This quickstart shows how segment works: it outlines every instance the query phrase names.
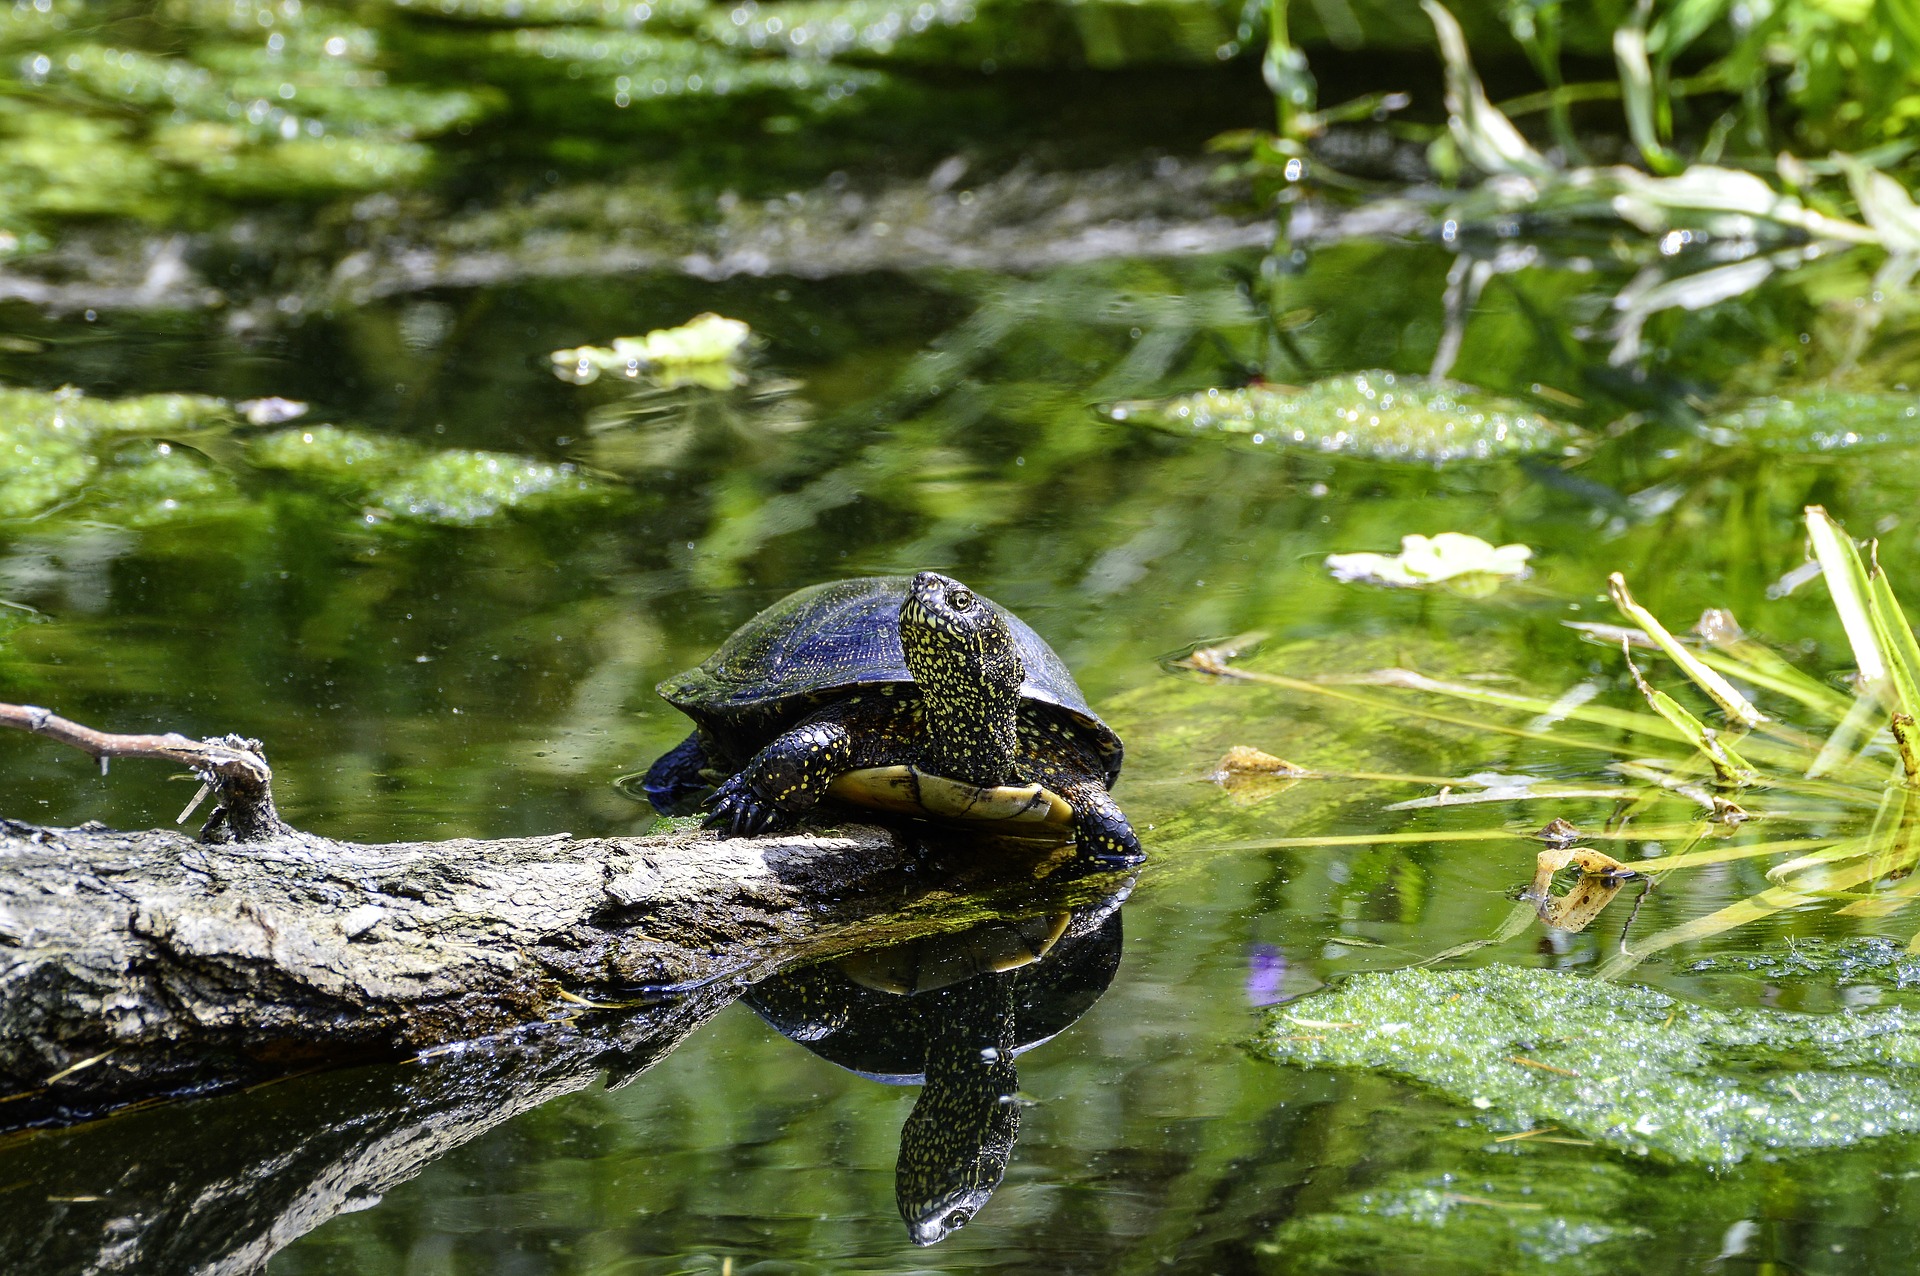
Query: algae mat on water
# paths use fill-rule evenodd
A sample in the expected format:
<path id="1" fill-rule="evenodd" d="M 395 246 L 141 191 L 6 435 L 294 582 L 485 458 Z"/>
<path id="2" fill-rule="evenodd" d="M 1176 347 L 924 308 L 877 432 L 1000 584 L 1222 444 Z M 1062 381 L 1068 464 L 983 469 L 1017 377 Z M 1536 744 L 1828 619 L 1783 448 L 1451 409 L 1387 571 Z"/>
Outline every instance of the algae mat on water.
<path id="1" fill-rule="evenodd" d="M 1901 1007 L 1858 1013 L 1807 1015 L 1760 1009 L 1717 1011 L 1650 990 L 1555 972 L 1493 966 L 1469 971 L 1406 970 L 1356 976 L 1335 990 L 1276 1010 L 1258 1046 L 1272 1060 L 1303 1066 L 1369 1069 L 1413 1079 L 1487 1113 L 1498 1124 L 1520 1131 L 1547 1124 L 1638 1154 L 1698 1164 L 1732 1164 L 1757 1153 L 1846 1146 L 1874 1136 L 1920 1130 L 1920 1012 Z"/>
<path id="2" fill-rule="evenodd" d="M 1298 390 L 1260 385 L 1234 389 L 1212 389 L 1163 401 L 1128 402 L 1111 405 L 1105 413 L 1115 421 L 1138 421 L 1171 431 L 1232 436 L 1256 445 L 1313 450 L 1380 460 L 1434 464 L 1548 454 L 1571 455 L 1578 432 L 1515 401 L 1452 382 L 1373 370 L 1328 378 Z"/>

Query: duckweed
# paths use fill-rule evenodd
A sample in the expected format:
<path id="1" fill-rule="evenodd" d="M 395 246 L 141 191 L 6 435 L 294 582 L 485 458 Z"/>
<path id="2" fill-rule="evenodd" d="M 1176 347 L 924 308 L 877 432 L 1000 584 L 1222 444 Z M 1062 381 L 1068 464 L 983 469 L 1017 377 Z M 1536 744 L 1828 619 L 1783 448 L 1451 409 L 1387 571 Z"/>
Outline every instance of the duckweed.
<path id="1" fill-rule="evenodd" d="M 1716 442 L 1747 445 L 1770 451 L 1807 455 L 1886 446 L 1910 446 L 1920 441 L 1920 395 L 1897 392 L 1834 391 L 1815 389 L 1803 393 L 1756 398 L 1708 420 L 1708 433 Z"/>
<path id="2" fill-rule="evenodd" d="M 1556 1274 L 1611 1273 L 1620 1270 L 1621 1243 L 1649 1235 L 1649 1229 L 1620 1220 L 1624 1201 L 1632 1192 L 1631 1175 L 1622 1167 L 1601 1160 L 1559 1177 L 1546 1177 L 1521 1170 L 1442 1176 L 1412 1172 L 1395 1173 L 1377 1185 L 1337 1197 L 1327 1209 L 1300 1213 L 1279 1227 L 1258 1251 L 1288 1257 L 1288 1271 L 1301 1273 L 1417 1270 L 1432 1276 L 1488 1272 Z"/>
<path id="3" fill-rule="evenodd" d="M 1115 404 L 1106 411 L 1113 420 L 1142 422 L 1181 433 L 1234 435 L 1256 445 L 1314 450 L 1379 460 L 1437 464 L 1569 452 L 1576 436 L 1571 428 L 1511 401 L 1454 383 L 1373 370 L 1341 375 L 1295 390 L 1265 386 L 1210 390 L 1159 401 Z"/>
<path id="4" fill-rule="evenodd" d="M 76 513 L 128 526 L 147 526 L 227 508 L 243 498 L 228 467 L 274 471 L 349 499 L 381 519 L 469 527 L 517 509 L 604 498 L 614 489 L 571 465 L 497 452 L 458 449 L 432 450 L 415 443 L 332 425 L 289 428 L 254 438 L 244 446 L 230 436 L 238 421 L 226 401 L 203 396 L 164 393 L 119 400 L 95 399 L 71 389 L 52 392 L 0 387 L 0 519 L 44 516 L 71 505 Z"/>
<path id="5" fill-rule="evenodd" d="M 153 450 L 122 450 L 115 446 L 120 440 L 180 435 L 227 428 L 232 420 L 223 401 L 195 395 L 161 394 L 118 400 L 94 399 L 72 389 L 50 392 L 0 387 L 0 489 L 0 518 L 18 518 L 41 514 L 78 495 L 89 483 L 138 470 L 149 463 Z"/>
<path id="6" fill-rule="evenodd" d="M 1677 1000 L 1663 993 L 1549 971 L 1494 966 L 1465 972 L 1416 969 L 1356 976 L 1333 991 L 1278 1009 L 1270 1019 L 1259 1048 L 1273 1060 L 1311 1068 L 1355 1068 L 1389 1073 L 1426 1084 L 1517 1132 L 1548 1123 L 1630 1152 L 1690 1163 L 1731 1164 L 1758 1153 L 1845 1146 L 1886 1134 L 1920 1129 L 1920 1013 L 1906 1008 L 1807 1016 L 1763 1009 L 1722 1011 Z"/>
<path id="7" fill-rule="evenodd" d="M 436 525 L 469 526 L 485 522 L 511 510 L 589 499 L 603 499 L 611 489 L 572 466 L 504 453 L 458 449 L 431 451 L 414 444 L 339 427 L 326 425 L 283 430 L 254 442 L 247 455 L 253 464 L 318 481 L 363 504 L 373 515 Z"/>
<path id="8" fill-rule="evenodd" d="M 1835 942 L 1817 938 L 1800 938 L 1779 949 L 1749 953 L 1715 955 L 1695 961 L 1686 969 L 1695 974 L 1741 973 L 1759 975 L 1773 982 L 1803 979 L 1835 984 L 1880 983 L 1901 989 L 1920 987 L 1920 957 L 1908 952 L 1904 945 L 1882 936 L 1866 936 Z"/>

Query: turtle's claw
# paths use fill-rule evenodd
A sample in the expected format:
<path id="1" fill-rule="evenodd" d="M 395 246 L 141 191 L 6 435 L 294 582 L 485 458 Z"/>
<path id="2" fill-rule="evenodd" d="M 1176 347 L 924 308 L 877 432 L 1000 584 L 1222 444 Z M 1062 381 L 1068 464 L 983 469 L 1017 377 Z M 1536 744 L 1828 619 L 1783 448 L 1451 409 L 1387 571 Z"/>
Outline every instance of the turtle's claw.
<path id="1" fill-rule="evenodd" d="M 1136 867 L 1147 859 L 1136 835 L 1117 807 L 1108 799 L 1091 804 L 1076 821 L 1075 836 L 1079 858 L 1103 869 L 1120 869 Z"/>
<path id="2" fill-rule="evenodd" d="M 746 836 L 760 833 L 772 827 L 779 813 L 776 808 L 760 799 L 741 775 L 735 775 L 722 784 L 712 799 L 712 812 L 707 821 L 710 826 L 725 828 L 732 836 Z"/>

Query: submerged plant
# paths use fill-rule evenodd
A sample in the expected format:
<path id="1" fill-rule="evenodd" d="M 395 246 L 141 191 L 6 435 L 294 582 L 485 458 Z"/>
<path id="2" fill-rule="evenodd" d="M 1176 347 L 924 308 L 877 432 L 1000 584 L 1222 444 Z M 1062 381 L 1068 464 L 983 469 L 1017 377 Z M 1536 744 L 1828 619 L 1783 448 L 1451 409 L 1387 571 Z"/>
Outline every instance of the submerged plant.
<path id="1" fill-rule="evenodd" d="M 1740 630 L 1728 613 L 1710 611 L 1685 642 L 1635 600 L 1622 576 L 1611 577 L 1611 595 L 1629 627 L 1582 626 L 1590 636 L 1616 646 L 1647 707 L 1641 709 L 1539 698 L 1395 668 L 1321 682 L 1235 668 L 1230 651 L 1198 651 L 1185 662 L 1189 668 L 1608 757 L 1608 787 L 1542 783 L 1533 777 L 1473 776 L 1396 808 L 1611 798 L 1616 807 L 1603 828 L 1585 835 L 1560 820 L 1549 842 L 1564 850 L 1578 841 L 1679 843 L 1679 850 L 1617 866 L 1656 883 L 1676 872 L 1743 860 L 1771 859 L 1765 890 L 1621 948 L 1601 965 L 1602 975 L 1620 975 L 1657 951 L 1727 932 L 1784 911 L 1831 903 L 1850 918 L 1885 918 L 1920 897 L 1920 646 L 1870 543 L 1865 556 L 1820 506 L 1805 512 L 1809 541 L 1858 666 L 1849 694 L 1812 677 Z M 1698 714 L 1641 672 L 1640 655 L 1665 657 L 1714 708 Z M 1517 936 L 1548 903 L 1537 890 L 1524 897 L 1497 938 Z M 1414 693 L 1410 698 L 1386 700 L 1360 686 Z M 1465 704 L 1467 709 L 1435 706 L 1434 699 Z M 1908 950 L 1920 952 L 1920 932 Z"/>

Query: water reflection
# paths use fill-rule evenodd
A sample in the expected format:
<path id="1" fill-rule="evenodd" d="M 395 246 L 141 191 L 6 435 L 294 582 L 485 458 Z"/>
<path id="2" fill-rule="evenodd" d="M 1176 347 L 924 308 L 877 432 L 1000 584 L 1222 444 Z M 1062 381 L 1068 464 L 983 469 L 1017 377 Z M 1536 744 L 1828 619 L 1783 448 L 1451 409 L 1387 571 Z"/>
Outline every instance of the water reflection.
<path id="1" fill-rule="evenodd" d="M 959 934 L 926 938 L 775 976 L 754 987 L 744 998 L 773 1028 L 821 1058 L 878 1082 L 922 1086 L 921 1094 L 903 1126 L 896 1169 L 896 1201 L 913 1242 L 926 1246 L 944 1239 L 979 1213 L 1004 1177 L 1021 1126 L 1016 1057 L 1054 1037 L 1083 1016 L 1109 987 L 1121 956 L 1123 890 L 1094 905 L 1068 913 L 991 922 Z"/>

